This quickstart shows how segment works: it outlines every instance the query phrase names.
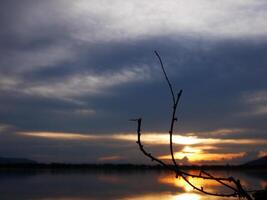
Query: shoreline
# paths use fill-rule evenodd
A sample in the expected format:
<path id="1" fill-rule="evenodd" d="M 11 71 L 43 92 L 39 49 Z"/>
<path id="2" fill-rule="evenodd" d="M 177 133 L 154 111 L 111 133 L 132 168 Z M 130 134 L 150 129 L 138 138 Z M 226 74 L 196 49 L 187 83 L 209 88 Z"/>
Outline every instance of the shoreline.
<path id="1" fill-rule="evenodd" d="M 51 163 L 47 164 L 43 163 L 33 163 L 27 164 L 29 163 L 25 164 L 0 164 L 0 169 L 1 171 L 12 170 L 115 170 L 113 171 L 118 170 L 128 171 L 130 170 L 134 171 L 153 170 L 168 171 L 170 170 L 165 168 L 159 165 L 150 165 L 122 164 L 113 164 L 109 163 L 103 164 L 79 164 L 57 163 Z M 203 166 L 189 165 L 188 166 L 182 165 L 184 166 L 179 166 L 180 169 L 185 170 L 224 170 L 222 171 L 229 170 L 240 170 L 244 171 L 253 170 L 267 170 L 267 166 L 261 166 L 239 165 L 201 165 Z"/>

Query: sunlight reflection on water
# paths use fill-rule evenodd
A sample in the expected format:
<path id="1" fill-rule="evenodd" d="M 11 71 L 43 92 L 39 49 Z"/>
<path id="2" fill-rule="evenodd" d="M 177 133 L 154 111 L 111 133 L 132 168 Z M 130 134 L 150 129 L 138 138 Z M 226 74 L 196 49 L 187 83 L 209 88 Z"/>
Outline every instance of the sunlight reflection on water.
<path id="1" fill-rule="evenodd" d="M 200 200 L 201 198 L 202 197 L 198 194 L 192 193 L 183 193 L 185 194 L 180 194 L 176 195 L 172 194 L 153 194 L 143 195 L 138 197 L 126 198 L 122 200 L 161 200 L 159 199 L 164 200 L 162 199 L 167 200 Z"/>
<path id="2" fill-rule="evenodd" d="M 79 171 L 72 172 L 68 171 L 52 171 L 38 172 L 34 171 L 20 172 L 7 172 L 0 171 L 0 199 L 3 200 L 77 200 L 164 200 L 227 200 L 236 198 L 224 198 L 204 195 L 195 191 L 181 179 L 176 179 L 174 174 L 160 171 L 107 171 L 94 170 L 85 172 Z M 244 172 L 234 171 L 230 172 L 218 171 L 213 171 L 212 174 L 220 176 L 227 176 L 231 175 L 242 180 L 247 189 L 262 189 L 267 182 L 267 170 L 264 171 L 256 171 Z M 195 185 L 205 187 L 208 191 L 217 192 L 223 192 L 224 190 L 217 182 L 213 181 L 201 180 L 196 178 L 190 179 Z"/>

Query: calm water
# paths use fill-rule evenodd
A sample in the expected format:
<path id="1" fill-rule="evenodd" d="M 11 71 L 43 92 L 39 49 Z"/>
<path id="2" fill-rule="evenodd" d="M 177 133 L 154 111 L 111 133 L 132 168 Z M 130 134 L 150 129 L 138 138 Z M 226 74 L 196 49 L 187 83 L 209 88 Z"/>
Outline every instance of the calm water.
<path id="1" fill-rule="evenodd" d="M 174 175 L 166 172 L 152 171 L 114 171 L 106 172 L 108 171 L 66 172 L 4 172 L 0 171 L 0 199 L 3 200 L 108 200 L 160 200 L 205 200 L 209 199 L 213 200 L 226 199 L 230 198 L 210 197 L 193 191 L 192 188 L 185 183 L 180 179 L 175 179 Z M 267 171 L 241 172 L 236 171 L 232 172 L 212 171 L 212 174 L 217 175 L 234 176 L 240 178 L 248 189 L 261 189 L 267 185 Z M 224 191 L 216 182 L 210 181 L 201 181 L 197 179 L 191 179 L 193 183 L 209 189 L 209 191 Z"/>

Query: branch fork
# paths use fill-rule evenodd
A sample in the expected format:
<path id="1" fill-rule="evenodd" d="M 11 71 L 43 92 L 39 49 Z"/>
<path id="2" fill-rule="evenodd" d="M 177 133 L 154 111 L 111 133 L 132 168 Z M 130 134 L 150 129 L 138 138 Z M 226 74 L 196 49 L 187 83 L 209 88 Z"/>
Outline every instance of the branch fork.
<path id="1" fill-rule="evenodd" d="M 180 177 L 194 189 L 200 192 L 208 195 L 224 197 L 236 197 L 243 198 L 249 200 L 253 200 L 248 191 L 244 189 L 239 180 L 232 177 L 216 177 L 201 169 L 198 175 L 189 173 L 180 169 L 180 167 L 178 166 L 174 156 L 173 145 L 173 141 L 172 139 L 175 122 L 179 121 L 176 115 L 177 108 L 183 92 L 183 90 L 180 90 L 175 97 L 172 85 L 168 77 L 166 72 L 161 58 L 158 52 L 154 51 L 155 54 L 158 59 L 163 73 L 168 85 L 171 94 L 172 102 L 173 102 L 171 120 L 169 132 L 170 151 L 173 165 L 169 165 L 164 162 L 145 150 L 144 146 L 141 141 L 141 132 L 142 118 L 134 119 L 129 120 L 137 122 L 137 139 L 136 143 L 138 144 L 139 148 L 142 153 L 153 161 L 155 161 L 159 164 L 165 168 L 174 172 L 176 178 Z M 188 179 L 189 177 L 194 178 L 200 178 L 206 180 L 212 180 L 216 181 L 222 185 L 222 186 L 226 187 L 232 191 L 231 193 L 216 193 L 205 190 L 203 186 L 199 187 L 196 186 Z"/>

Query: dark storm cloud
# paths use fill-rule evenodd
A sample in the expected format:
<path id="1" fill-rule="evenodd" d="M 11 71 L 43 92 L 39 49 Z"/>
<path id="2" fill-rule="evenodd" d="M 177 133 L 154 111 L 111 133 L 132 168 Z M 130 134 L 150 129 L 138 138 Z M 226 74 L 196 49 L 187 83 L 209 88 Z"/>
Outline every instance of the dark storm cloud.
<path id="1" fill-rule="evenodd" d="M 118 111 L 120 114 L 116 121 L 120 123 L 123 119 L 127 120 L 132 115 L 138 115 L 138 109 L 141 114 L 145 113 L 149 118 L 154 116 L 154 120 L 164 120 L 168 114 L 169 97 L 168 92 L 160 71 L 157 61 L 152 53 L 153 46 L 159 46 L 157 41 L 165 42 L 161 47 L 161 52 L 165 62 L 171 78 L 175 83 L 177 89 L 183 88 L 185 91 L 182 103 L 182 123 L 198 123 L 203 125 L 200 128 L 207 126 L 211 129 L 224 128 L 224 123 L 231 127 L 239 127 L 243 120 L 250 120 L 249 116 L 237 115 L 250 109 L 252 107 L 245 102 L 246 94 L 250 94 L 265 89 L 266 81 L 264 77 L 264 66 L 266 62 L 265 53 L 267 48 L 265 44 L 261 44 L 257 45 L 251 41 L 245 42 L 230 42 L 224 41 L 223 44 L 216 44 L 207 51 L 203 50 L 204 46 L 212 46 L 209 41 L 202 45 L 186 49 L 186 45 L 182 42 L 176 42 L 163 38 L 156 38 L 151 41 L 136 41 L 135 47 L 125 44 L 109 45 L 116 49 L 115 53 L 109 50 L 108 59 L 111 67 L 103 68 L 102 72 L 95 73 L 98 75 L 102 73 L 104 77 L 108 79 L 112 76 L 112 70 L 118 70 L 116 66 L 128 66 L 132 63 L 146 66 L 151 74 L 148 81 L 135 84 L 119 85 L 112 89 L 114 94 L 110 95 L 90 95 L 90 91 L 79 94 L 74 98 L 72 97 L 79 88 L 73 88 L 72 84 L 65 80 L 72 77 L 76 74 L 81 78 L 80 72 L 85 73 L 87 68 L 79 67 L 80 63 L 77 62 L 72 72 L 64 76 L 64 71 L 65 65 L 51 70 L 53 72 L 41 73 L 37 74 L 33 72 L 25 75 L 27 79 L 23 81 L 24 88 L 18 89 L 21 85 L 16 85 L 15 91 L 20 94 L 21 97 L 14 95 L 10 91 L 11 99 L 5 98 L 9 103 L 13 97 L 14 103 L 20 99 L 25 99 L 22 109 L 31 107 L 35 104 L 38 108 L 38 101 L 45 101 L 48 105 L 43 102 L 40 107 L 33 116 L 43 109 L 47 111 L 51 108 L 51 111 L 64 109 L 64 104 L 79 109 L 91 109 L 98 108 L 107 112 L 106 114 L 113 114 L 113 120 L 107 120 L 106 123 L 114 123 Z M 81 61 L 89 58 L 99 60 L 100 66 L 105 66 L 105 59 L 107 52 L 98 51 L 98 56 L 90 57 L 90 54 L 80 58 Z M 45 100 L 39 97 L 43 95 L 38 91 L 31 91 L 33 84 L 40 85 L 40 89 L 53 89 L 50 96 L 45 96 Z M 79 106 L 60 101 L 61 96 L 64 100 L 65 96 L 71 99 L 89 104 L 88 106 Z M 137 72 L 133 75 L 137 78 L 130 76 L 133 80 L 138 80 L 138 76 L 144 77 L 143 71 Z M 63 86 L 57 89 L 55 85 L 62 82 Z M 63 84 L 70 85 L 71 89 L 65 88 Z M 164 112 L 166 115 L 160 116 L 155 114 Z M 26 91 L 30 94 L 28 96 L 22 93 Z M 136 62 L 129 59 L 130 55 Z M 88 65 L 95 66 L 88 61 Z M 210 120 L 214 121 L 214 128 L 213 126 Z M 209 119 L 203 124 L 205 118 Z M 243 58 L 241 54 L 247 54 Z M 96 86 L 96 94 L 99 88 Z M 185 117 L 191 117 L 187 121 Z M 253 127 L 253 123 L 247 126 Z M 89 72 L 94 69 L 88 68 Z M 188 56 L 181 56 L 182 53 Z M 96 66 L 96 71 L 100 70 Z M 59 93 L 63 93 L 63 98 Z M 53 99 L 58 96 L 58 100 Z M 193 125 L 187 125 L 187 128 Z M 63 74 L 59 73 L 63 70 Z M 209 87 L 212 83 L 213 87 Z M 109 59 L 111 56 L 113 60 Z M 118 79 L 121 77 L 114 77 Z"/>
<path id="2" fill-rule="evenodd" d="M 177 4 L 173 2 L 159 7 L 161 15 L 155 14 L 148 0 L 141 3 L 116 1 L 113 6 L 95 1 L 34 1 L 1 1 L 0 12 L 0 123 L 15 127 L 20 131 L 47 131 L 82 132 L 104 134 L 123 132 L 134 132 L 135 126 L 126 121 L 130 118 L 142 116 L 144 120 L 144 130 L 162 132 L 168 129 L 171 105 L 169 92 L 158 62 L 153 54 L 153 50 L 159 50 L 170 78 L 177 90 L 184 89 L 179 115 L 179 132 L 184 133 L 193 132 L 204 137 L 211 137 L 209 132 L 220 129 L 243 129 L 240 133 L 219 134 L 212 137 L 227 138 L 266 138 L 267 94 L 267 80 L 265 76 L 267 72 L 267 41 L 265 36 L 266 30 L 264 25 L 266 3 L 262 1 L 236 1 L 232 6 L 227 2 L 214 1 L 211 5 L 209 1 L 183 3 Z M 172 9 L 172 7 L 181 9 L 178 14 L 163 11 Z M 44 152 L 50 155 L 51 151 L 47 148 Z M 226 13 L 221 15 L 220 8 Z"/>

